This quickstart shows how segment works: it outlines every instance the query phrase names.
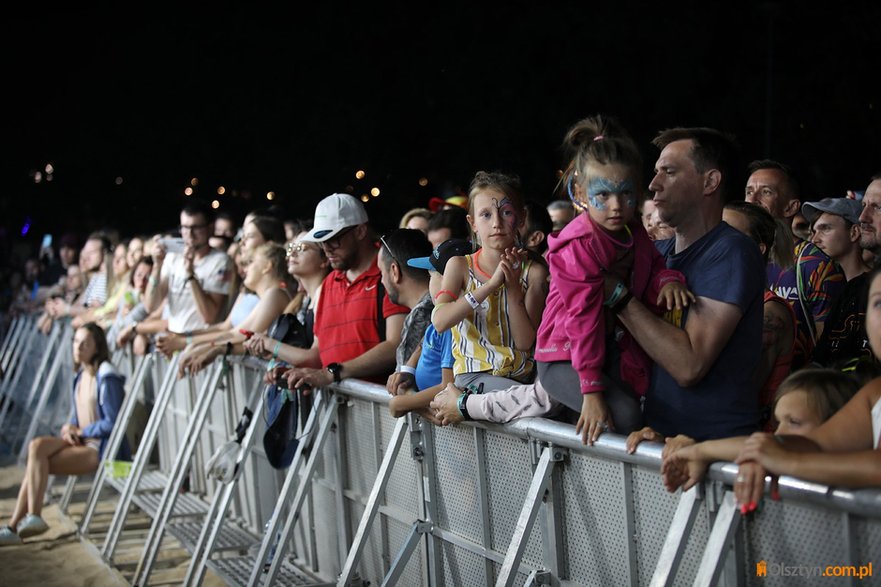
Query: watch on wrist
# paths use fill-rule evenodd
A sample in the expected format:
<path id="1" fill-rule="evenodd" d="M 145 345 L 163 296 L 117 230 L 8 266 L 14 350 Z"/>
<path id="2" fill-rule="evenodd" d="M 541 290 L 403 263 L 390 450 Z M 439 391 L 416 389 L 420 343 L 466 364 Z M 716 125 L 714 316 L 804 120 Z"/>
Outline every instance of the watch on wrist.
<path id="1" fill-rule="evenodd" d="M 328 372 L 332 375 L 334 383 L 341 383 L 341 377 L 342 365 L 339 363 L 330 363 L 326 368 Z"/>

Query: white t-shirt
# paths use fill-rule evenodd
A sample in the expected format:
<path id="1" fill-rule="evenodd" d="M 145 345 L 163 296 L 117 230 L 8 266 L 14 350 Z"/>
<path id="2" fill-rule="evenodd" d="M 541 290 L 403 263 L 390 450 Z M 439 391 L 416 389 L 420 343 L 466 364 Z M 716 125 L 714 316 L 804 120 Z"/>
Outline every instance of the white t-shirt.
<path id="1" fill-rule="evenodd" d="M 198 310 L 192 291 L 193 286 L 186 282 L 187 275 L 182 254 L 176 253 L 168 253 L 162 267 L 161 280 L 167 280 L 168 288 L 167 298 L 168 330 L 172 332 L 181 333 L 206 328 L 206 324 Z M 229 257 L 225 253 L 212 249 L 207 255 L 194 263 L 194 273 L 202 288 L 207 293 L 217 293 L 229 295 L 231 273 Z"/>

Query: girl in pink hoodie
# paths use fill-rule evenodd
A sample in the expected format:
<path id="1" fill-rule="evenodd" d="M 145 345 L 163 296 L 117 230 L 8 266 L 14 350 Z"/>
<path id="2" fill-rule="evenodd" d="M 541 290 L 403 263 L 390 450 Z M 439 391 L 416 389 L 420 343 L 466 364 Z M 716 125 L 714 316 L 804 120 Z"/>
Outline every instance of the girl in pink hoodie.
<path id="1" fill-rule="evenodd" d="M 694 300 L 681 273 L 666 269 L 665 261 L 653 245 L 635 211 L 640 190 L 641 157 L 633 140 L 614 120 L 598 116 L 580 121 L 567 133 L 566 144 L 574 150 L 569 179 L 570 198 L 581 213 L 558 234 L 549 237 L 550 289 L 536 340 L 537 384 L 515 387 L 495 393 L 455 398 L 460 414 L 449 411 L 456 389 L 438 397 L 432 404 L 445 424 L 470 418 L 504 422 L 515 417 L 546 415 L 560 403 L 580 413 L 576 429 L 586 443 L 593 443 L 600 433 L 610 429 L 625 434 L 642 427 L 641 400 L 648 386 L 651 367 L 650 359 L 615 318 L 633 296 L 659 311 L 681 308 Z M 619 290 L 603 293 L 605 272 L 615 273 L 630 286 L 628 294 Z"/>

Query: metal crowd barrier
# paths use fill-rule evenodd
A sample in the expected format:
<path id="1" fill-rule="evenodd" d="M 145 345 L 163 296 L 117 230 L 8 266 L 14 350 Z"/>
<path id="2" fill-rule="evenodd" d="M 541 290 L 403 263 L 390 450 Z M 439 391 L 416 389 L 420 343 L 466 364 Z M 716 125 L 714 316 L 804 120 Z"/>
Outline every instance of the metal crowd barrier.
<path id="1" fill-rule="evenodd" d="M 100 491 L 113 487 L 121 495 L 101 552 L 111 563 L 131 505 L 136 505 L 153 519 L 132 583 L 149 585 L 165 533 L 175 536 L 192 554 L 184 584 L 200 585 L 208 568 L 232 585 L 402 584 L 407 585 L 710 585 L 788 584 L 793 573 L 828 572 L 827 564 L 864 569 L 881 550 L 881 490 L 844 491 L 785 477 L 779 483 L 780 502 L 766 498 L 759 513 L 743 518 L 735 508 L 731 489 L 737 467 L 729 463 L 713 465 L 706 481 L 687 493 L 667 494 L 659 479 L 661 445 L 644 442 L 633 456 L 626 453 L 623 437 L 605 433 L 592 448 L 581 446 L 572 426 L 544 419 L 525 419 L 503 426 L 480 422 L 436 429 L 414 415 L 395 420 L 387 412 L 388 394 L 381 386 L 350 380 L 316 392 L 292 466 L 284 473 L 270 469 L 262 452 L 262 362 L 252 359 L 219 361 L 196 378 L 176 379 L 176 364 L 154 355 L 141 361 L 127 384 L 132 397 L 151 380 L 155 403 L 127 478 L 117 480 L 98 470 L 80 528 L 86 538 Z M 238 456 L 239 472 L 229 484 L 205 479 L 203 461 L 232 436 L 238 416 L 246 405 L 254 414 Z M 157 443 L 161 449 L 158 465 L 149 458 Z M 122 425 L 131 413 L 128 402 L 120 416 Z"/>
<path id="2" fill-rule="evenodd" d="M 26 464 L 29 441 L 38 435 L 55 434 L 70 415 L 69 395 L 73 379 L 71 343 L 73 333 L 68 320 L 55 321 L 48 336 L 43 335 L 35 328 L 35 319 L 21 318 L 20 336 L 10 341 L 3 359 L 10 359 L 5 369 L 2 391 L 3 405 L 0 409 L 0 443 L 5 451 L 18 455 L 19 464 Z M 16 333 L 11 331 L 14 338 Z"/>

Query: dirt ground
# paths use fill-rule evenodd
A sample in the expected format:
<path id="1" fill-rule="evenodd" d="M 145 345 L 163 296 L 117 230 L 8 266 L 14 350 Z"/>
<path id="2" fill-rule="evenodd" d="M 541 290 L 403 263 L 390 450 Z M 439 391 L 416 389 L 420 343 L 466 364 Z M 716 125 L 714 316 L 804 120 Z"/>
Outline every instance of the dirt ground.
<path id="1" fill-rule="evenodd" d="M 115 508 L 115 501 L 99 502 L 92 527 L 95 531 L 94 542 L 77 537 L 77 524 L 84 508 L 84 503 L 71 503 L 70 516 L 64 515 L 56 504 L 45 505 L 42 516 L 51 528 L 45 534 L 25 540 L 24 545 L 0 547 L 0 587 L 78 587 L 83 586 L 96 587 L 128 585 L 143 550 L 143 541 L 150 522 L 144 514 L 131 514 L 113 559 L 118 568 L 112 567 L 103 561 L 99 553 L 105 531 Z M 152 585 L 182 585 L 190 559 L 189 554 L 173 539 L 165 538 L 157 567 L 149 578 Z M 14 465 L 0 466 L 0 524 L 6 524 L 14 507 L 24 470 Z M 224 582 L 208 569 L 203 584 L 210 587 L 224 586 Z M 67 478 L 62 478 L 57 485 L 62 485 Z"/>

